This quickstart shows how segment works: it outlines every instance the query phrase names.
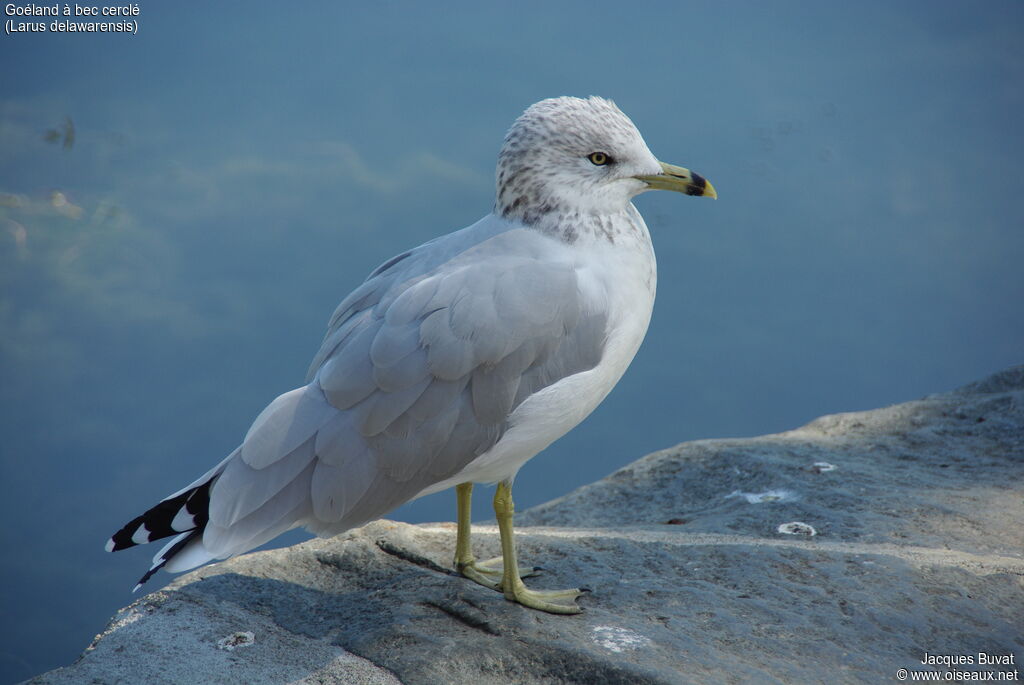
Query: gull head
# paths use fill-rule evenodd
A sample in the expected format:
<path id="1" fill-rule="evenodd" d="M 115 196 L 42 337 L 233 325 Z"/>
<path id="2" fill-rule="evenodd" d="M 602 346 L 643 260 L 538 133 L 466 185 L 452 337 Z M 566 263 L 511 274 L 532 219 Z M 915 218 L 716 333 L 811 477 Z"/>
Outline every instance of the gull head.
<path id="1" fill-rule="evenodd" d="M 498 159 L 495 214 L 530 225 L 555 215 L 608 215 L 623 212 L 634 196 L 647 190 L 666 189 L 693 195 L 716 197 L 715 189 L 702 177 L 683 168 L 659 162 L 648 148 L 636 126 L 612 101 L 597 97 L 586 98 L 562 97 L 544 100 L 529 107 L 515 122 L 507 133 Z"/>

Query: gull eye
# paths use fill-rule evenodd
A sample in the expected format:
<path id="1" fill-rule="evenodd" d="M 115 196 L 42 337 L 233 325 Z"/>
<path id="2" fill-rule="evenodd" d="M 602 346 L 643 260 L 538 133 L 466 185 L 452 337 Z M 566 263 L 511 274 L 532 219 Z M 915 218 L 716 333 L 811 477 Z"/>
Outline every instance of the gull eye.
<path id="1" fill-rule="evenodd" d="M 605 153 L 601 152 L 592 152 L 587 158 L 590 162 L 597 166 L 607 165 L 611 160 L 609 156 Z"/>

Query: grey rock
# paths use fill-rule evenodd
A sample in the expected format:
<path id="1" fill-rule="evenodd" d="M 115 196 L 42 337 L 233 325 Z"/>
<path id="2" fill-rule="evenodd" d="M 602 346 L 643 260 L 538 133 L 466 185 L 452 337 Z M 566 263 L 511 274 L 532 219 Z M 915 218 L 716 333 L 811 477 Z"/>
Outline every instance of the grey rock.
<path id="1" fill-rule="evenodd" d="M 527 584 L 540 589 L 589 585 L 581 616 L 555 616 L 527 610 L 450 572 L 454 525 L 378 522 L 338 537 L 241 557 L 200 569 L 124 608 L 74 665 L 38 676 L 31 683 L 694 683 L 893 682 L 898 669 L 946 671 L 946 667 L 921 665 L 924 654 L 1011 657 L 1013 665 L 961 665 L 960 670 L 1012 671 L 1024 658 L 1024 365 L 946 394 L 873 411 L 826 416 L 794 431 L 750 439 L 696 441 L 649 455 L 599 481 L 519 515 L 520 559 L 547 569 Z M 498 555 L 497 531 L 492 525 L 473 529 L 478 558 Z"/>
<path id="2" fill-rule="evenodd" d="M 357 657 L 326 640 L 297 635 L 274 623 L 272 619 L 247 607 L 203 593 L 161 591 L 150 594 L 120 611 L 75 664 L 55 670 L 27 681 L 31 683 L 92 684 L 129 685 L 175 683 L 195 685 L 209 683 L 246 685 L 256 683 L 349 683 L 363 685 L 399 685 L 397 678 L 364 659 Z"/>

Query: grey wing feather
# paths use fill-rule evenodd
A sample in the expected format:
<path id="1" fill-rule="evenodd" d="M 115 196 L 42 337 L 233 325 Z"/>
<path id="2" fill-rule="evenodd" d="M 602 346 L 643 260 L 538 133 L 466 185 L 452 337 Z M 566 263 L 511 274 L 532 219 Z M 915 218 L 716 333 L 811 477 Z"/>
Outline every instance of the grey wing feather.
<path id="1" fill-rule="evenodd" d="M 370 459 L 356 459 L 342 465 L 334 465 L 320 460 L 313 475 L 311 495 L 315 520 L 326 523 L 336 523 L 352 512 L 363 497 L 376 476 L 376 464 Z"/>
<path id="2" fill-rule="evenodd" d="M 529 395 L 569 375 L 593 368 L 602 358 L 607 320 L 602 312 L 584 312 L 576 274 L 571 264 L 547 261 L 533 253 L 517 253 L 506 245 L 491 246 L 485 260 L 477 259 L 486 242 L 430 273 L 419 273 L 407 284 L 395 284 L 370 311 L 361 331 L 353 334 L 328 356 L 315 377 L 331 403 L 356 415 L 355 427 L 376 458 L 377 469 L 389 479 L 397 483 L 417 482 L 421 490 L 457 472 L 492 447 L 505 431 L 510 414 Z M 360 392 L 346 391 L 357 384 Z"/>
<path id="3" fill-rule="evenodd" d="M 211 492 L 211 519 L 203 544 L 219 557 L 244 551 L 299 523 L 320 534 L 333 534 L 378 517 L 437 483 L 452 477 L 499 441 L 515 408 L 534 393 L 566 377 L 596 367 L 603 353 L 607 320 L 604 313 L 585 310 L 573 265 L 544 259 L 542 239 L 527 231 L 496 234 L 466 248 L 438 241 L 388 261 L 338 307 L 310 371 L 311 384 L 278 398 L 258 417 L 235 458 L 227 460 Z"/>
<path id="4" fill-rule="evenodd" d="M 255 512 L 280 493 L 289 483 L 293 482 L 314 459 L 313 441 L 308 439 L 303 444 L 265 468 L 255 469 L 240 458 L 230 460 L 212 487 L 209 516 L 212 523 L 226 528 Z"/>
<path id="5" fill-rule="evenodd" d="M 507 224 L 490 216 L 471 226 L 427 242 L 420 246 L 391 258 L 372 271 L 364 282 L 340 303 L 329 320 L 327 333 L 307 372 L 306 383 L 311 381 L 326 359 L 330 357 L 347 336 L 348 328 L 360 313 L 370 311 L 393 311 L 392 317 L 401 318 L 401 313 L 409 309 L 414 312 L 406 321 L 412 320 L 420 309 L 414 300 L 434 295 L 429 286 L 420 291 L 415 287 L 421 278 L 449 260 L 491 236 L 499 234 L 507 228 Z M 393 308 L 398 298 L 402 298 L 406 303 Z"/>
<path id="6" fill-rule="evenodd" d="M 478 366 L 472 373 L 471 394 L 474 414 L 484 423 L 498 423 L 508 416 L 516 404 L 516 399 L 523 374 L 536 358 L 534 353 L 537 347 L 529 341 L 496 363 Z"/>
<path id="7" fill-rule="evenodd" d="M 414 352 L 419 347 L 420 327 L 416 321 L 395 324 L 387 321 L 374 338 L 370 348 L 370 359 L 375 367 L 384 368 L 393 366 Z"/>
<path id="8" fill-rule="evenodd" d="M 281 395 L 263 410 L 250 427 L 241 447 L 241 459 L 253 469 L 262 469 L 274 463 L 297 448 L 334 414 L 335 410 L 327 401 L 322 391 L 316 385 L 308 385 Z"/>
<path id="9" fill-rule="evenodd" d="M 425 349 L 417 346 L 413 351 L 390 366 L 373 366 L 373 380 L 379 388 L 387 392 L 391 392 L 408 387 L 428 377 L 429 373 L 428 357 Z"/>
<path id="10" fill-rule="evenodd" d="M 380 320 L 374 319 L 367 313 L 364 317 L 363 329 L 356 333 L 327 359 L 317 375 L 317 380 L 329 402 L 338 409 L 348 409 L 369 396 L 378 389 L 374 377 L 374 369 L 370 355 L 370 349 L 373 341 L 382 324 Z"/>
<path id="11" fill-rule="evenodd" d="M 271 482 L 277 491 L 259 507 L 241 518 L 226 525 L 212 514 L 215 493 L 211 492 L 211 518 L 203 533 L 203 545 L 216 557 L 223 558 L 247 551 L 298 525 L 311 514 L 310 490 L 312 477 L 316 464 L 315 460 L 307 459 L 305 468 L 293 479 L 283 482 Z M 268 481 L 262 474 L 254 480 Z M 305 443 L 311 453 L 312 441 Z M 217 490 L 219 483 L 214 483 L 213 491 Z"/>
<path id="12" fill-rule="evenodd" d="M 435 378 L 430 385 L 409 409 L 406 414 L 412 422 L 419 423 L 433 419 L 454 405 L 456 400 L 466 388 L 469 382 L 469 374 L 453 381 L 447 381 Z"/>
<path id="13" fill-rule="evenodd" d="M 352 410 L 357 414 L 360 433 L 367 438 L 380 434 L 397 419 L 408 410 L 411 405 L 416 402 L 429 385 L 433 379 L 428 377 L 422 379 L 414 385 L 393 392 L 379 391 Z"/>
<path id="14" fill-rule="evenodd" d="M 514 403 L 515 407 L 534 393 L 564 378 L 593 368 L 601 359 L 606 341 L 607 325 L 607 316 L 603 313 L 588 313 L 581 316 L 574 328 L 558 341 L 547 339 L 535 340 L 535 343 L 545 348 L 536 358 L 522 375 Z"/>

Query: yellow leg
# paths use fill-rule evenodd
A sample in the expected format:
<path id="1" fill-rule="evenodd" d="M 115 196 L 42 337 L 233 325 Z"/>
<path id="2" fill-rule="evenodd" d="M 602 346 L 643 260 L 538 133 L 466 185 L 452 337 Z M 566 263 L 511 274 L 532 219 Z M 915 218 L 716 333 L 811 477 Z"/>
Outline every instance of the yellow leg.
<path id="1" fill-rule="evenodd" d="M 505 482 L 498 484 L 494 500 L 494 508 L 498 522 L 504 565 L 501 587 L 507 599 L 528 607 L 552 613 L 565 614 L 581 613 L 582 609 L 573 602 L 583 591 L 579 589 L 572 589 L 556 591 L 534 591 L 526 588 L 517 572 L 517 558 L 515 546 L 513 526 L 514 506 L 511 493 L 511 486 Z"/>
<path id="2" fill-rule="evenodd" d="M 455 555 L 455 564 L 457 568 L 466 563 L 470 563 L 474 560 L 471 551 L 470 538 L 472 483 L 464 483 L 456 486 L 457 504 L 457 535 Z"/>
<path id="3" fill-rule="evenodd" d="M 456 486 L 457 504 L 457 534 L 454 564 L 457 571 L 466 577 L 488 588 L 501 592 L 502 588 L 501 581 L 504 573 L 502 556 L 482 562 L 477 562 L 471 551 L 471 499 L 473 483 L 466 483 Z M 521 568 L 517 570 L 521 578 L 536 575 L 540 568 Z"/>

